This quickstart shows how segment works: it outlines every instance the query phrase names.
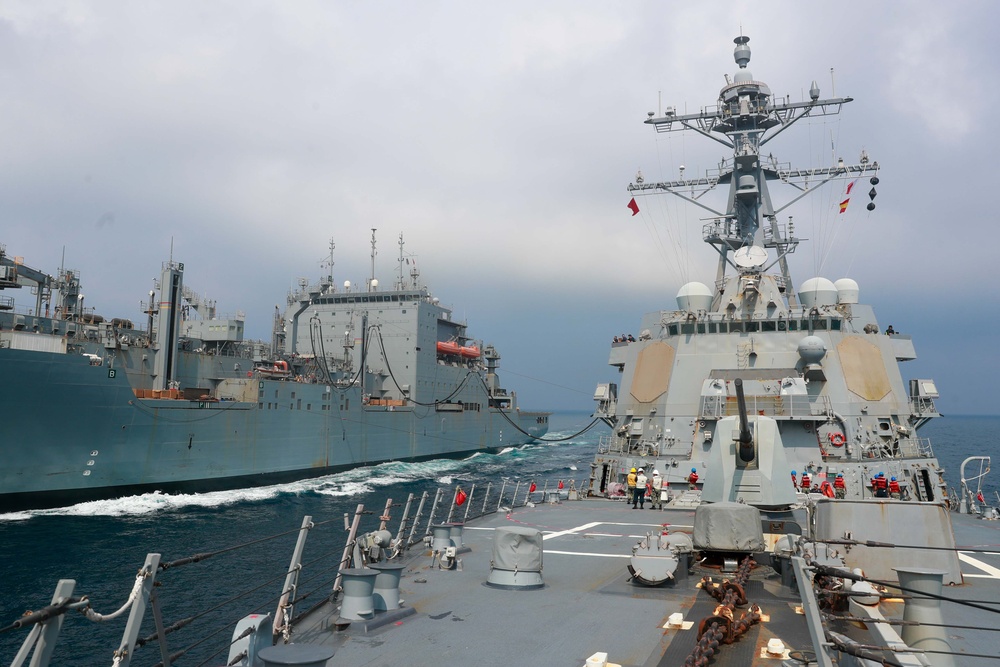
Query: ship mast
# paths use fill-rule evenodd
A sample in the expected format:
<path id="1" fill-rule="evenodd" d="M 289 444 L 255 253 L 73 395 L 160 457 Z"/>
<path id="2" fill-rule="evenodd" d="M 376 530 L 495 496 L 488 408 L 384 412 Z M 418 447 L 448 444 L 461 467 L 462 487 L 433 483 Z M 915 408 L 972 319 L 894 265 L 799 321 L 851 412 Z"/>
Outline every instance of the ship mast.
<path id="1" fill-rule="evenodd" d="M 809 101 L 797 102 L 773 96 L 767 84 L 754 79 L 747 67 L 750 60 L 749 36 L 735 38 L 734 58 L 740 69 L 731 80 L 727 75 L 716 106 L 701 109 L 699 113 L 678 115 L 670 105 L 659 118 L 651 111 L 645 121 L 659 132 L 692 130 L 732 149 L 732 159 L 723 159 L 718 168 L 701 177 L 674 181 L 649 183 L 638 181 L 629 185 L 630 193 L 667 192 L 709 211 L 716 219 L 703 226 L 703 240 L 713 246 L 719 254 L 717 281 L 722 285 L 729 266 L 741 275 L 761 274 L 777 264 L 786 287 L 786 297 L 790 306 L 797 305 L 786 257 L 796 249 L 800 239 L 794 237 L 792 226 L 781 227 L 776 216 L 790 205 L 831 180 L 856 177 L 878 169 L 878 163 L 862 159 L 859 165 L 845 165 L 842 160 L 830 167 L 797 171 L 780 163 L 771 155 L 761 156 L 763 146 L 797 121 L 807 116 L 837 115 L 844 104 L 853 101 L 851 97 L 822 99 L 817 84 L 812 82 Z M 779 180 L 800 190 L 800 194 L 777 209 L 773 206 L 768 188 L 769 180 Z M 702 196 L 720 184 L 729 184 L 727 207 L 723 212 L 701 202 Z M 771 260 L 767 249 L 774 249 L 777 257 Z"/>
<path id="2" fill-rule="evenodd" d="M 368 291 L 372 292 L 377 285 L 375 277 L 375 259 L 377 254 L 376 247 L 376 228 L 371 228 L 372 233 L 371 242 L 371 274 L 368 283 Z"/>

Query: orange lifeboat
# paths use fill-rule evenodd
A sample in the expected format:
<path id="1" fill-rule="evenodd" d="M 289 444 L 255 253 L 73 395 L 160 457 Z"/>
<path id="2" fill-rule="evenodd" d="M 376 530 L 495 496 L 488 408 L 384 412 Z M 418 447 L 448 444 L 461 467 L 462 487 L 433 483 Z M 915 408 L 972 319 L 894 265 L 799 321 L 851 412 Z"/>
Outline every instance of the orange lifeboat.
<path id="1" fill-rule="evenodd" d="M 464 358 L 475 359 L 480 357 L 481 355 L 480 349 L 474 345 L 469 347 L 464 346 L 459 348 L 459 354 Z"/>
<path id="2" fill-rule="evenodd" d="M 444 354 L 459 355 L 462 348 L 457 342 L 449 341 L 437 341 L 437 352 L 440 354 Z"/>

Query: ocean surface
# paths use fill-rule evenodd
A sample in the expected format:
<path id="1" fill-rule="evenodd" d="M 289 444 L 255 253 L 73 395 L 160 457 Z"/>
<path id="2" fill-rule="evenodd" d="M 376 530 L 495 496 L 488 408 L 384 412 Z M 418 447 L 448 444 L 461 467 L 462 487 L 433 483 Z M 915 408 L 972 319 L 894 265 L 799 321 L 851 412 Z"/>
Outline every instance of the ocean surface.
<path id="1" fill-rule="evenodd" d="M 401 504 L 410 493 L 433 492 L 441 486 L 479 489 L 471 502 L 475 507 L 487 482 L 521 484 L 521 494 L 532 480 L 539 489 L 588 480 L 597 441 L 608 428 L 599 424 L 585 434 L 564 442 L 530 444 L 493 454 L 478 454 L 462 460 L 439 460 L 414 464 L 388 463 L 306 481 L 254 489 L 191 495 L 149 494 L 58 509 L 0 515 L 0 664 L 10 664 L 27 634 L 26 630 L 1 631 L 25 611 L 47 605 L 60 578 L 76 579 L 76 594 L 87 594 L 95 611 L 107 614 L 123 605 L 147 553 L 158 552 L 166 562 L 278 535 L 249 547 L 160 573 L 158 590 L 166 624 L 220 606 L 169 638 L 171 652 L 194 645 L 175 665 L 225 665 L 226 653 L 214 655 L 228 641 L 232 631 L 225 624 L 252 611 L 274 611 L 299 525 L 306 514 L 328 525 L 310 533 L 305 560 L 327 554 L 326 562 L 338 562 L 346 536 L 343 517 L 361 503 L 375 512 L 361 530 L 371 530 L 388 497 Z M 959 488 L 961 462 L 968 456 L 990 455 L 997 446 L 1000 417 L 959 416 L 934 420 L 919 432 L 930 440 L 952 490 Z M 75 612 L 68 613 L 52 663 L 60 665 L 107 665 L 120 642 L 127 614 L 109 623 L 95 624 Z M 549 439 L 575 434 L 591 421 L 586 413 L 563 412 L 551 416 Z M 329 592 L 330 568 L 300 586 L 300 591 L 318 591 L 305 605 Z M 1000 474 L 987 476 L 981 489 L 989 505 L 1000 506 Z M 151 644 L 136 651 L 133 665 L 153 665 L 159 662 L 159 646 Z M 139 637 L 153 634 L 153 624 L 148 612 Z M 225 606 L 232 597 L 258 585 L 261 589 Z M 389 529 L 395 532 L 402 508 L 396 508 Z M 979 463 L 966 468 L 967 478 L 979 473 Z M 201 644 L 195 643 L 213 631 L 220 633 Z"/>

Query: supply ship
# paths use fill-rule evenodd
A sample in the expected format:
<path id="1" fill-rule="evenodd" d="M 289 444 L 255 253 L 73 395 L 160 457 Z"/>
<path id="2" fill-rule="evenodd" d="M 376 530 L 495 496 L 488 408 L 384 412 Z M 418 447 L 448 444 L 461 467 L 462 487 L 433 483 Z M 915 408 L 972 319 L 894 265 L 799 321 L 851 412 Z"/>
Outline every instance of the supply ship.
<path id="1" fill-rule="evenodd" d="M 331 241 L 328 274 L 313 284 L 304 279 L 289 297 L 283 314 L 276 307 L 271 342 L 244 339 L 245 315 L 220 316 L 214 303 L 185 286 L 183 262 L 164 262 L 159 280 L 142 305 L 142 319 L 106 318 L 87 308 L 78 270 L 62 268 L 51 276 L 0 250 L 0 395 L 0 441 L 4 462 L 0 475 L 0 511 L 50 507 L 137 493 L 218 490 L 293 481 L 378 462 L 453 457 L 522 444 L 547 433 L 548 413 L 521 411 L 515 393 L 503 389 L 498 378 L 499 351 L 470 338 L 466 327 L 423 286 L 400 237 L 399 276 L 391 289 L 383 289 L 374 275 L 375 229 L 372 233 L 372 275 L 361 288 L 333 283 L 333 245 Z M 11 294 L 31 292 L 28 304 L 18 304 Z"/>

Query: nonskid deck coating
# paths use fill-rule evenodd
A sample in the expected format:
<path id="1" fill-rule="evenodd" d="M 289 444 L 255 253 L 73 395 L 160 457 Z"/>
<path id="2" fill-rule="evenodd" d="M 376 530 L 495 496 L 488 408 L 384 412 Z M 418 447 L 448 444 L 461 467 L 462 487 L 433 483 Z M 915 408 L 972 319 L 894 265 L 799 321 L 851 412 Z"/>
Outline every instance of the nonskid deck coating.
<path id="1" fill-rule="evenodd" d="M 582 500 L 525 507 L 476 519 L 465 526 L 463 541 L 468 550 L 460 554 L 461 570 L 440 570 L 427 551 L 413 549 L 401 582 L 402 603 L 417 613 L 366 633 L 355 626 L 339 631 L 333 626 L 337 607 L 328 603 L 302 621 L 296 630 L 293 642 L 326 644 L 337 649 L 328 665 L 470 664 L 503 666 L 529 658 L 532 664 L 579 666 L 594 652 L 607 652 L 609 663 L 640 666 L 680 664 L 695 645 L 698 622 L 715 607 L 715 600 L 697 587 L 701 577 L 692 574 L 653 588 L 630 582 L 627 567 L 633 546 L 649 532 L 658 532 L 664 524 L 690 528 L 694 518 L 693 509 L 633 510 L 628 504 L 603 500 Z M 750 582 L 747 596 L 760 605 L 769 619 L 748 633 L 738 646 L 725 647 L 714 659 L 714 665 L 774 663 L 758 656 L 769 638 L 780 637 L 789 648 L 808 648 L 808 634 L 794 594 L 773 581 Z M 511 524 L 538 529 L 543 534 L 543 589 L 531 591 L 502 590 L 487 586 L 494 529 Z M 961 599 L 1000 600 L 1000 539 L 994 540 L 997 552 L 962 555 L 966 585 L 946 588 L 945 594 Z M 1000 524 L 952 514 L 960 546 L 983 546 L 984 528 L 1000 538 Z M 995 634 L 977 629 L 950 632 L 953 648 L 966 654 L 983 653 L 996 639 Z M 977 627 L 993 622 L 990 615 L 946 603 L 947 621 Z M 663 629 L 668 615 L 680 611 L 694 626 L 688 630 Z M 987 665 L 995 662 L 970 657 L 957 660 L 959 665 Z M 975 545 L 961 536 L 978 537 Z"/>
<path id="2" fill-rule="evenodd" d="M 366 635 L 349 629 L 345 633 L 327 629 L 332 608 L 318 610 L 297 630 L 294 641 L 340 645 L 331 664 L 372 665 L 431 664 L 440 660 L 464 660 L 463 664 L 498 665 L 520 656 L 531 656 L 534 664 L 581 665 L 595 652 L 607 652 L 611 663 L 642 666 L 659 650 L 666 631 L 662 627 L 670 613 L 688 610 L 697 591 L 694 579 L 682 579 L 677 585 L 652 588 L 630 583 L 627 567 L 632 547 L 649 531 L 658 532 L 664 523 L 690 526 L 694 513 L 689 510 L 633 510 L 623 503 L 587 500 L 519 508 L 509 514 L 497 513 L 472 522 L 464 529 L 463 542 L 470 549 L 461 555 L 461 570 L 439 570 L 427 551 L 422 551 L 407 564 L 401 584 L 402 603 L 417 610 L 417 614 Z M 487 587 L 494 529 L 510 525 L 537 528 L 543 535 L 543 590 L 515 591 Z"/>

